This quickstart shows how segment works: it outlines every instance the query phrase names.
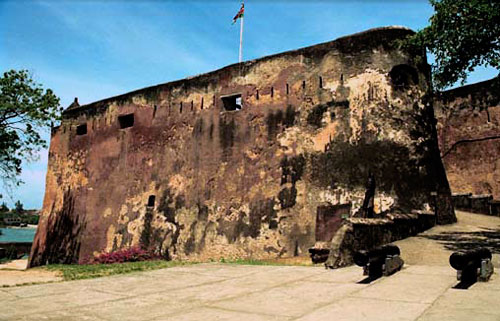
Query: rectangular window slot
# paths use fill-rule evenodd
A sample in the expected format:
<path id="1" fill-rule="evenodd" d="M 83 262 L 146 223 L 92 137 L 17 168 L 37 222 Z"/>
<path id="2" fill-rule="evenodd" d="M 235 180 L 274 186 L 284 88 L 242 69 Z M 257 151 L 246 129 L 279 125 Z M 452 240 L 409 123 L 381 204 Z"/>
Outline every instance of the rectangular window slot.
<path id="1" fill-rule="evenodd" d="M 306 87 L 306 83 L 304 80 L 302 83 L 302 88 L 304 91 Z"/>
<path id="2" fill-rule="evenodd" d="M 78 125 L 76 129 L 76 134 L 79 135 L 86 135 L 87 133 L 87 124 L 80 124 L 82 125 Z"/>
<path id="3" fill-rule="evenodd" d="M 183 104 L 181 101 L 180 103 L 180 113 L 182 113 L 183 108 Z"/>
<path id="4" fill-rule="evenodd" d="M 323 81 L 322 77 L 319 77 L 319 88 L 323 88 Z"/>
<path id="5" fill-rule="evenodd" d="M 194 101 L 191 101 L 191 111 L 195 110 L 194 109 Z"/>
<path id="6" fill-rule="evenodd" d="M 289 92 L 289 85 L 287 82 L 286 87 L 286 93 L 288 96 Z"/>
<path id="7" fill-rule="evenodd" d="M 130 127 L 132 127 L 134 124 L 134 114 L 132 113 L 133 114 L 121 115 L 123 116 L 118 116 L 118 118 L 120 129 L 124 129 Z"/>
<path id="8" fill-rule="evenodd" d="M 256 93 L 256 100 L 259 100 L 259 90 L 257 90 Z"/>
<path id="9" fill-rule="evenodd" d="M 242 101 L 241 94 L 237 94 L 233 95 L 221 97 L 221 99 L 223 103 L 224 108 L 226 111 L 230 111 L 241 110 L 242 108 Z"/>
<path id="10" fill-rule="evenodd" d="M 155 195 L 150 195 L 148 199 L 148 201 L 147 206 L 150 207 L 154 207 L 155 203 Z"/>
<path id="11" fill-rule="evenodd" d="M 157 110 L 157 105 L 154 105 L 153 114 L 153 118 L 155 118 Z"/>
<path id="12" fill-rule="evenodd" d="M 201 97 L 201 109 L 203 109 L 204 105 L 203 107 L 204 103 L 204 99 L 205 98 Z"/>
<path id="13" fill-rule="evenodd" d="M 274 87 L 271 87 L 271 97 L 274 97 Z"/>

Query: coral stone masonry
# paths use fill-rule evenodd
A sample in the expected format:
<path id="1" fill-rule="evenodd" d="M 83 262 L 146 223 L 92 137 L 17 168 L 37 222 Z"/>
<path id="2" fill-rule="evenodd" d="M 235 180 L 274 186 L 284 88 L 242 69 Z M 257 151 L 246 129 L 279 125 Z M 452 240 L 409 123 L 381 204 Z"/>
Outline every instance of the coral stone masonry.
<path id="1" fill-rule="evenodd" d="M 137 246 L 150 249 L 168 259 L 202 260 L 235 257 L 269 258 L 307 255 L 307 249 L 335 234 L 342 219 L 360 214 L 368 178 L 372 173 L 376 183 L 374 202 L 375 216 L 387 213 L 408 213 L 412 210 L 434 209 L 438 223 L 455 222 L 450 190 L 439 152 L 429 81 L 429 70 L 424 51 L 406 52 L 397 48 L 397 41 L 414 32 L 403 27 L 387 27 L 370 30 L 325 43 L 233 65 L 202 75 L 146 88 L 86 105 L 74 104 L 64 111 L 61 125 L 52 131 L 43 211 L 30 258 L 30 267 L 51 263 L 75 263 L 97 254 Z"/>

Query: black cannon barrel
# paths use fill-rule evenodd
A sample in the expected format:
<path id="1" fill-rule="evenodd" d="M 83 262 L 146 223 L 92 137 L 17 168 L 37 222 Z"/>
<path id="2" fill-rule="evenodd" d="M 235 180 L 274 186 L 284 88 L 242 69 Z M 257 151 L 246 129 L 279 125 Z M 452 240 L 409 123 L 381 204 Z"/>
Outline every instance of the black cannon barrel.
<path id="1" fill-rule="evenodd" d="M 454 269 L 459 270 L 464 270 L 467 268 L 480 268 L 481 260 L 486 259 L 491 259 L 492 255 L 490 250 L 486 248 L 480 248 L 475 250 L 454 252 L 449 259 L 450 264 Z"/>
<path id="2" fill-rule="evenodd" d="M 357 251 L 354 255 L 353 259 L 355 264 L 359 266 L 365 266 L 369 263 L 373 263 L 377 261 L 383 263 L 386 257 L 396 255 L 400 255 L 400 250 L 398 246 L 391 244 L 386 245 L 367 251 Z"/>

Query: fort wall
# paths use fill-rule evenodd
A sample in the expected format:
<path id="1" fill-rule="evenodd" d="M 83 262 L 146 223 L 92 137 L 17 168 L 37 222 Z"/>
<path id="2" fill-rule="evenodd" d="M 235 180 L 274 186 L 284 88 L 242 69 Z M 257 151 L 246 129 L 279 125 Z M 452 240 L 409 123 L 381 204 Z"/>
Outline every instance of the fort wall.
<path id="1" fill-rule="evenodd" d="M 207 74 L 143 89 L 83 106 L 74 104 L 64 112 L 62 124 L 52 133 L 44 204 L 30 259 L 30 266 L 52 263 L 74 263 L 101 252 L 139 245 L 153 249 L 168 259 L 202 260 L 235 257 L 267 258 L 306 255 L 307 249 L 325 238 L 325 226 L 338 227 L 337 219 L 359 215 L 369 172 L 376 178 L 375 212 L 379 214 L 434 207 L 443 223 L 453 221 L 454 217 L 449 186 L 439 154 L 432 102 L 429 98 L 428 67 L 423 52 L 404 52 L 398 49 L 396 41 L 413 32 L 405 28 L 390 27 L 371 30 L 318 45 L 229 66 Z"/>
<path id="2" fill-rule="evenodd" d="M 490 80 L 446 91 L 437 95 L 435 105 L 440 148 L 450 185 L 454 193 L 490 194 L 496 199 L 500 199 L 500 77 Z"/>

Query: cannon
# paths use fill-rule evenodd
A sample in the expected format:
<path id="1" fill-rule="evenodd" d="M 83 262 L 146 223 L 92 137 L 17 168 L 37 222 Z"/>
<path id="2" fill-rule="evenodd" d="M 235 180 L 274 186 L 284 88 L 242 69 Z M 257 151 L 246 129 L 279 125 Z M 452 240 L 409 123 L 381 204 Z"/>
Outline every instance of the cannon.
<path id="1" fill-rule="evenodd" d="M 313 263 L 313 264 L 324 263 L 328 258 L 330 251 L 329 249 L 321 248 L 310 248 L 309 251 L 311 259 Z"/>
<path id="2" fill-rule="evenodd" d="M 492 254 L 490 250 L 486 248 L 480 248 L 474 250 L 454 252 L 450 255 L 449 262 L 452 267 L 457 271 L 457 280 L 460 281 L 473 283 L 478 280 L 485 282 L 489 280 L 494 271 L 493 263 L 491 262 Z"/>
<path id="3" fill-rule="evenodd" d="M 356 252 L 353 258 L 355 264 L 359 266 L 363 267 L 363 275 L 367 275 L 371 278 L 377 278 L 383 275 L 386 276 L 390 275 L 402 269 L 404 262 L 400 257 L 400 249 L 395 245 L 388 244 L 365 252 L 364 250 Z"/>

